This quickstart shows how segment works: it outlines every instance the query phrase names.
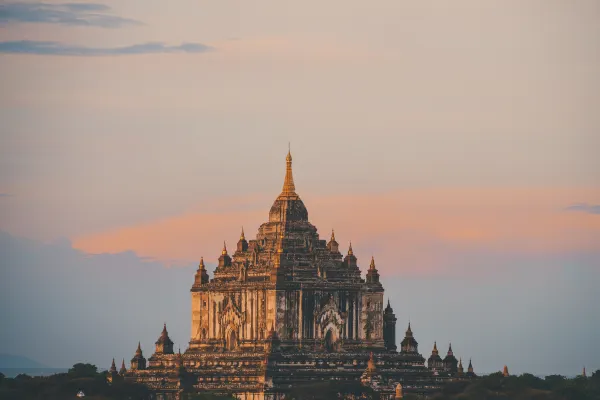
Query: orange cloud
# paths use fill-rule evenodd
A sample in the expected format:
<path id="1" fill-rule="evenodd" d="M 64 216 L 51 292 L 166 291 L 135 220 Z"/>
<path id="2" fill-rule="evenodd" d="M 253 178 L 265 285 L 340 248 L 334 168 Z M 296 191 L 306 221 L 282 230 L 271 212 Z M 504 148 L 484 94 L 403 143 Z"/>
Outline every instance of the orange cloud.
<path id="1" fill-rule="evenodd" d="M 315 196 L 308 194 L 303 196 L 311 222 L 320 228 L 321 237 L 328 238 L 331 227 L 336 229 L 336 236 L 343 249 L 351 239 L 355 251 L 364 264 L 374 254 L 383 271 L 436 271 L 448 264 L 448 252 L 466 254 L 483 250 L 501 253 L 530 253 L 551 254 L 563 252 L 600 250 L 600 216 L 566 211 L 565 207 L 573 203 L 584 201 L 600 203 L 600 188 L 541 188 L 537 189 L 479 188 L 443 189 L 408 189 L 391 193 L 339 196 Z M 224 199 L 191 212 L 142 225 L 120 228 L 73 239 L 74 247 L 93 253 L 133 250 L 142 256 L 155 258 L 170 264 L 196 261 L 203 255 L 206 260 L 215 262 L 225 239 L 231 249 L 235 247 L 241 226 L 244 225 L 247 237 L 267 218 L 271 200 L 261 195 L 244 199 Z"/>

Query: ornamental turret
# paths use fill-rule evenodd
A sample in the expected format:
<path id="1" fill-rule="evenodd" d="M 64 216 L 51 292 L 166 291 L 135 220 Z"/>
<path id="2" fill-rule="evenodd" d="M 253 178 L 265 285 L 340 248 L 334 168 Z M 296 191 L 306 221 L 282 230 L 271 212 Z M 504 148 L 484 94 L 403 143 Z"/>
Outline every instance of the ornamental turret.
<path id="1" fill-rule="evenodd" d="M 243 227 L 242 227 L 241 231 L 240 238 L 237 244 L 237 252 L 246 252 L 248 249 L 248 241 L 246 240 Z"/>
<path id="2" fill-rule="evenodd" d="M 115 365 L 115 360 L 113 357 L 111 366 L 106 377 L 106 378 L 109 383 L 113 383 L 119 379 L 120 377 L 117 371 L 116 364 Z"/>
<path id="3" fill-rule="evenodd" d="M 462 364 L 462 360 L 460 357 L 459 361 L 457 374 L 459 375 L 457 376 L 463 376 L 464 374 L 464 369 Z"/>
<path id="4" fill-rule="evenodd" d="M 445 370 L 451 373 L 456 373 L 457 369 L 458 361 L 454 355 L 452 350 L 451 343 L 449 345 L 449 349 L 446 356 L 443 361 L 444 367 Z"/>
<path id="5" fill-rule="evenodd" d="M 183 359 L 182 354 L 180 349 L 179 347 L 178 353 L 175 360 L 175 366 L 179 368 L 181 368 L 183 365 Z"/>
<path id="6" fill-rule="evenodd" d="M 161 335 L 155 343 L 156 346 L 155 351 L 158 354 L 174 354 L 173 347 L 174 343 L 169 337 L 165 322 Z"/>
<path id="7" fill-rule="evenodd" d="M 397 350 L 395 332 L 395 328 L 397 319 L 395 315 L 388 299 L 388 304 L 384 311 L 383 320 L 383 333 L 384 343 L 387 350 L 395 352 Z"/>
<path id="8" fill-rule="evenodd" d="M 352 245 L 350 241 L 347 255 L 344 257 L 344 261 L 343 261 L 346 266 L 350 268 L 357 268 L 357 259 L 353 252 Z"/>
<path id="9" fill-rule="evenodd" d="M 327 244 L 327 249 L 332 253 L 339 253 L 339 245 L 335 238 L 335 233 L 333 229 L 332 230 L 331 237 L 329 242 Z"/>
<path id="10" fill-rule="evenodd" d="M 466 375 L 469 377 L 475 377 L 474 369 L 472 365 L 471 359 L 470 358 L 467 373 Z"/>
<path id="11" fill-rule="evenodd" d="M 228 254 L 226 246 L 226 245 L 225 241 L 223 246 L 222 253 L 218 260 L 219 260 L 219 264 L 218 265 L 219 267 L 223 267 L 230 266 L 231 264 L 231 258 Z"/>
<path id="12" fill-rule="evenodd" d="M 124 360 L 123 358 L 121 367 L 119 371 L 119 375 L 123 376 L 127 371 L 127 370 L 125 366 Z"/>
<path id="13" fill-rule="evenodd" d="M 204 264 L 203 258 L 202 256 L 197 270 L 195 276 L 194 284 L 197 285 L 203 285 L 208 283 L 209 281 L 209 277 Z"/>
<path id="14" fill-rule="evenodd" d="M 406 353 L 418 353 L 418 342 L 414 339 L 412 331 L 410 322 L 409 321 L 407 332 L 406 330 L 405 337 L 401 343 L 401 352 Z"/>
<path id="15" fill-rule="evenodd" d="M 113 357 L 112 361 L 111 368 L 110 366 L 109 373 L 117 373 L 117 369 L 116 367 L 115 360 Z"/>
<path id="16" fill-rule="evenodd" d="M 373 255 L 372 257 L 369 269 L 367 273 L 366 278 L 367 283 L 379 283 L 379 274 L 376 268 L 375 263 Z"/>
<path id="17" fill-rule="evenodd" d="M 143 356 L 143 355 L 140 342 L 138 342 L 138 346 L 135 353 L 134 357 L 131 360 L 131 369 L 134 370 L 141 370 L 146 369 L 146 360 Z"/>
<path id="18" fill-rule="evenodd" d="M 428 360 L 428 368 L 431 370 L 439 370 L 443 369 L 444 366 L 442 358 L 439 356 L 439 352 L 437 348 L 437 344 L 438 343 L 434 342 L 432 353 Z"/>

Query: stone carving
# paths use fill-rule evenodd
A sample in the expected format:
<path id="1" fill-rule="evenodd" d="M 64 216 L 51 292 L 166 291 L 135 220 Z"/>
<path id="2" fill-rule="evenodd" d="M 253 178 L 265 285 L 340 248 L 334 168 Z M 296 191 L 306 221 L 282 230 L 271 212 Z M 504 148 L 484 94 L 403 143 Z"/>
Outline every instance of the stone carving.
<path id="1" fill-rule="evenodd" d="M 122 374 L 124 378 L 146 384 L 165 399 L 176 398 L 183 391 L 196 392 L 206 390 L 233 392 L 242 400 L 281 400 L 292 385 L 308 380 L 360 380 L 379 391 L 382 399 L 394 399 L 397 383 L 402 382 L 405 391 L 425 396 L 439 387 L 441 378 L 426 368 L 410 328 L 402 343 L 400 353 L 396 351 L 395 325 L 396 318 L 390 305 L 383 311 L 383 287 L 373 258 L 363 279 L 351 245 L 344 257 L 333 231 L 329 241 L 321 239 L 315 226 L 309 222 L 307 209 L 297 193 L 292 174 L 292 156 L 287 154 L 284 187 L 270 209 L 268 221 L 259 226 L 255 239 L 247 240 L 243 228 L 233 254 L 229 254 L 225 243 L 211 280 L 202 259 L 194 277 L 192 289 L 192 333 L 188 349 L 182 354 L 175 354 L 165 328 L 157 345 L 157 351 L 146 361 L 139 348 L 132 360 L 132 367 Z"/>

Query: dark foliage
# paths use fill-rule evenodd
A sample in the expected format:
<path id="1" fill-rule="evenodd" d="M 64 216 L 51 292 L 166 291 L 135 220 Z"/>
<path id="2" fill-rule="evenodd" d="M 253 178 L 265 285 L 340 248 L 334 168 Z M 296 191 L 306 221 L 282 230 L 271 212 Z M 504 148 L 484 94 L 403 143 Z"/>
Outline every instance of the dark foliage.
<path id="1" fill-rule="evenodd" d="M 432 397 L 437 400 L 543 400 L 600 400 L 600 370 L 593 373 L 591 378 L 580 376 L 570 379 L 557 375 L 549 375 L 544 380 L 528 373 L 517 376 L 504 377 L 501 373 L 494 373 L 471 382 L 453 382 L 446 385 L 441 393 Z"/>
<path id="2" fill-rule="evenodd" d="M 9 378 L 0 379 L 0 399 L 29 400 L 54 400 L 77 399 L 76 395 L 79 390 L 83 390 L 86 395 L 85 399 L 98 400 L 112 399 L 119 400 L 144 400 L 148 398 L 150 393 L 145 386 L 131 383 L 121 382 L 110 385 L 107 382 L 105 373 L 98 373 L 96 366 L 89 364 L 76 364 L 67 372 L 44 377 L 33 377 L 23 374 L 19 375 L 13 379 Z"/>

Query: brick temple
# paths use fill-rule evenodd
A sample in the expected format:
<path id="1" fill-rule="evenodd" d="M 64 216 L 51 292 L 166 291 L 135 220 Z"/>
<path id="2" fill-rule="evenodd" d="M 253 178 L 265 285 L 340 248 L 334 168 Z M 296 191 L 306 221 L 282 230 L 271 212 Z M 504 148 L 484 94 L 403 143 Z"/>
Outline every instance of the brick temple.
<path id="1" fill-rule="evenodd" d="M 350 243 L 345 256 L 341 252 L 333 230 L 328 241 L 321 239 L 316 227 L 309 222 L 307 209 L 296 191 L 292 171 L 292 156 L 288 151 L 283 189 L 270 208 L 268 221 L 260 226 L 254 239 L 247 240 L 243 230 L 232 254 L 223 246 L 213 278 L 209 277 L 202 258 L 196 272 L 191 290 L 192 312 L 191 337 L 187 351 L 175 353 L 166 325 L 155 345 L 155 352 L 146 361 L 139 344 L 128 371 L 123 363 L 118 373 L 114 364 L 109 372 L 109 380 L 122 379 L 146 384 L 154 391 L 156 399 L 178 399 L 182 391 L 191 392 L 210 391 L 235 394 L 241 400 L 282 400 L 292 386 L 321 381 L 361 382 L 382 394 L 382 398 L 401 399 L 405 393 L 413 393 L 424 397 L 438 390 L 445 381 L 453 379 L 467 379 L 475 376 L 471 363 L 466 374 L 450 348 L 445 358 L 440 358 L 436 343 L 427 366 L 409 324 L 399 347 L 396 343 L 396 318 L 389 302 L 384 303 L 384 289 L 373 257 L 363 278 Z"/>

